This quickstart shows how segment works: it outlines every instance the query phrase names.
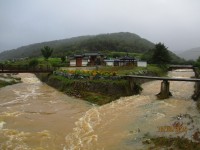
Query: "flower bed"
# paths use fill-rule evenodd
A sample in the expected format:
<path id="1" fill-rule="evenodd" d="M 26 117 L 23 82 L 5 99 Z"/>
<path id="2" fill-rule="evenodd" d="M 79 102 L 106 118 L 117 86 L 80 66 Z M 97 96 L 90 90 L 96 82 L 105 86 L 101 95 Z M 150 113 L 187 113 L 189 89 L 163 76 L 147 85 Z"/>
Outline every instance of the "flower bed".
<path id="1" fill-rule="evenodd" d="M 88 70 L 58 70 L 53 72 L 54 75 L 62 76 L 69 79 L 87 79 L 94 80 L 103 79 L 114 80 L 118 80 L 122 78 L 119 76 L 117 76 L 116 72 L 110 72 L 102 71 L 98 71 L 92 70 L 94 71 Z"/>

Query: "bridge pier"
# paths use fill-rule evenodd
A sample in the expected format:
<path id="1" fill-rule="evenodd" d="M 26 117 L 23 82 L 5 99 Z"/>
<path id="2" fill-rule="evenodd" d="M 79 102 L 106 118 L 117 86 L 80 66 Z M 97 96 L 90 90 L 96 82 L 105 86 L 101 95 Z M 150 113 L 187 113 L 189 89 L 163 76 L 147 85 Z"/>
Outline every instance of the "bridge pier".
<path id="1" fill-rule="evenodd" d="M 196 82 L 194 86 L 194 90 L 195 88 L 194 93 L 192 96 L 192 99 L 196 101 L 198 101 L 200 98 L 200 83 L 198 82 Z"/>
<path id="2" fill-rule="evenodd" d="M 163 80 L 161 83 L 161 88 L 160 93 L 156 95 L 158 99 L 165 99 L 171 97 L 169 96 L 173 96 L 172 95 L 169 89 L 170 85 L 169 81 L 167 80 Z"/>
<path id="3" fill-rule="evenodd" d="M 125 79 L 129 80 L 131 89 L 132 89 L 136 88 L 137 90 L 137 85 L 135 84 L 134 83 L 139 81 L 137 80 L 134 81 L 133 79 L 139 79 L 156 80 L 162 80 L 160 92 L 161 93 L 157 94 L 157 98 L 160 99 L 166 99 L 170 97 L 171 95 L 172 97 L 172 95 L 169 89 L 170 87 L 169 81 L 177 81 L 192 82 L 196 82 L 195 87 L 195 92 L 193 96 L 191 97 L 196 100 L 200 100 L 200 70 L 199 72 L 194 70 L 196 74 L 196 78 L 177 78 L 161 77 L 145 76 L 128 75 L 124 76 Z"/>
<path id="4" fill-rule="evenodd" d="M 142 90 L 142 89 L 139 84 L 138 84 L 134 78 L 127 78 L 129 82 L 130 88 L 132 92 L 132 94 L 139 94 Z"/>
<path id="5" fill-rule="evenodd" d="M 195 82 L 194 89 L 194 94 L 192 95 L 192 99 L 196 101 L 199 101 L 200 99 L 200 82 Z M 193 67 L 195 68 L 193 69 L 195 74 L 195 77 L 199 79 L 200 77 L 200 71 L 197 67 Z"/>

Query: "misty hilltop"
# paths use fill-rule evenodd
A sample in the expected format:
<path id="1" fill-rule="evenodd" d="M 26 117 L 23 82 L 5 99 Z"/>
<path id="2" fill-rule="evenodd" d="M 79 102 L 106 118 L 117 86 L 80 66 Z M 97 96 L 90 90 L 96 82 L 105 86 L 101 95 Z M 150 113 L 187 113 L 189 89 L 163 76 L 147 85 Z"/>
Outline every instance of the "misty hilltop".
<path id="1" fill-rule="evenodd" d="M 82 36 L 70 38 L 68 39 L 58 40 L 40 43 L 33 44 L 6 51 L 0 53 L 0 60 L 5 60 L 17 58 L 32 57 L 37 57 L 41 56 L 41 50 L 44 46 L 48 46 L 53 48 L 54 49 L 53 56 L 57 56 L 70 55 L 75 53 L 96 52 L 114 51 L 127 52 L 143 53 L 146 52 L 154 47 L 154 43 L 151 42 L 135 34 L 127 32 L 122 32 L 118 33 L 102 34 L 96 35 Z"/>
<path id="2" fill-rule="evenodd" d="M 193 48 L 185 51 L 179 54 L 178 55 L 183 58 L 187 60 L 197 60 L 200 55 L 200 47 L 196 47 L 198 48 Z"/>

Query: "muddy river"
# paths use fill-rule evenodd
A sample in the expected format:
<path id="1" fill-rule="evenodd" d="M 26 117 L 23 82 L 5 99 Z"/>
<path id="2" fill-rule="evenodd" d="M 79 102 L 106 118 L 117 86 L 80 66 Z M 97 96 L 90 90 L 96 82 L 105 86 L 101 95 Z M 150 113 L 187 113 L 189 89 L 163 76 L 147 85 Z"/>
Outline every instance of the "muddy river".
<path id="1" fill-rule="evenodd" d="M 116 101 L 102 106 L 97 106 L 89 103 L 82 100 L 70 97 L 41 82 L 32 74 L 18 74 L 22 79 L 23 83 L 8 86 L 0 89 L 0 149 L 5 150 L 119 150 L 148 149 L 148 145 L 141 144 L 145 135 L 168 136 L 184 136 L 191 139 L 192 135 L 197 128 L 200 120 L 199 115 L 195 103 L 191 98 L 194 88 L 194 83 L 186 82 L 170 82 L 170 90 L 173 96 L 165 100 L 157 100 L 155 94 L 159 93 L 161 81 L 156 81 L 148 82 L 142 85 L 143 89 L 142 94 L 128 97 L 123 97 Z M 166 126 L 170 126 L 180 119 L 185 131 L 175 131 L 165 132 L 161 131 L 161 127 Z M 195 76 L 192 70 L 177 70 L 169 73 L 169 76 L 178 78 Z M 192 117 L 192 123 L 190 123 Z"/>

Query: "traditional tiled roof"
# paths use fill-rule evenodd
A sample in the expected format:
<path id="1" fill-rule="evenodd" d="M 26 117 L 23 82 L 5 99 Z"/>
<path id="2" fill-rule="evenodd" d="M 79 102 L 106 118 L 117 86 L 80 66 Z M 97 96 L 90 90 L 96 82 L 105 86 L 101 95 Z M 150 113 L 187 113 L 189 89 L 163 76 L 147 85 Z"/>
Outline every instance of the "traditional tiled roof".
<path id="1" fill-rule="evenodd" d="M 80 57 L 84 59 L 88 59 L 90 55 L 91 56 L 104 56 L 100 53 L 83 53 L 85 54 L 73 55 L 69 57 L 71 59 L 80 58 Z"/>
<path id="2" fill-rule="evenodd" d="M 125 57 L 120 58 L 120 60 L 135 60 L 135 58 L 127 56 L 123 56 Z"/>
<path id="3" fill-rule="evenodd" d="M 103 56 L 103 54 L 99 53 L 86 53 L 83 55 L 88 56 Z"/>

